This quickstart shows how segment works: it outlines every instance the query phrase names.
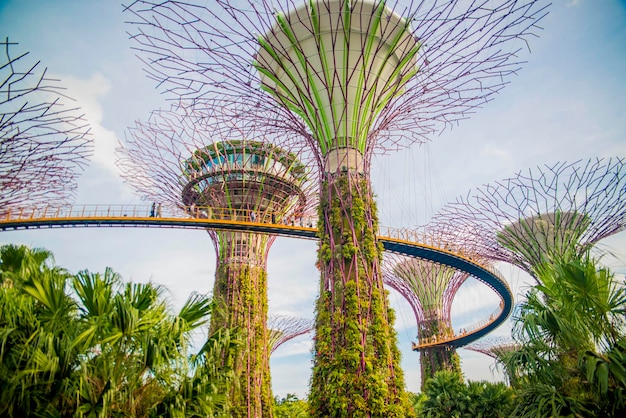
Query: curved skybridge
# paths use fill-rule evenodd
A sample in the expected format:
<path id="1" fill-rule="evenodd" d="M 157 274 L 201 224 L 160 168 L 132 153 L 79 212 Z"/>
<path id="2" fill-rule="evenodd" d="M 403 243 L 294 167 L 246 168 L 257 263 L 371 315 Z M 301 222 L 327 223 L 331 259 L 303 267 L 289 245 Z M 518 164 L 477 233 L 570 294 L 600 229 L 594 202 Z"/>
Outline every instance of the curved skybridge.
<path id="1" fill-rule="evenodd" d="M 229 230 L 272 234 L 280 236 L 316 240 L 317 226 L 316 214 L 306 213 L 281 219 L 242 210 L 235 219 L 224 219 L 220 211 L 229 211 L 232 215 L 232 209 L 223 209 L 211 207 L 180 207 L 160 206 L 156 205 L 81 205 L 12 210 L 0 215 L 0 231 L 51 228 L 78 227 L 138 227 Z M 513 310 L 513 295 L 505 279 L 493 268 L 480 263 L 470 255 L 452 252 L 446 249 L 446 243 L 432 242 L 410 230 L 385 227 L 381 227 L 378 233 L 378 239 L 387 251 L 407 256 L 420 258 L 449 266 L 467 273 L 493 290 L 500 298 L 499 306 L 486 318 L 471 326 L 458 330 L 449 335 L 413 344 L 413 350 L 444 345 L 457 348 L 467 345 L 491 332 L 505 321 Z"/>

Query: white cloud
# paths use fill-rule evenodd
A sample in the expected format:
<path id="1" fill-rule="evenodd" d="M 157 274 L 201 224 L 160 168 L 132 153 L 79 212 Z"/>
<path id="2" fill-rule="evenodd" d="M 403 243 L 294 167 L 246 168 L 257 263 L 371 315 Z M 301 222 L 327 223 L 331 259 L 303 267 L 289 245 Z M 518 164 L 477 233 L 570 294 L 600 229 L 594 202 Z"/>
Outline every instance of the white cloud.
<path id="1" fill-rule="evenodd" d="M 83 79 L 68 75 L 64 75 L 59 77 L 67 88 L 68 95 L 77 101 L 71 103 L 71 105 L 80 107 L 91 127 L 91 133 L 94 140 L 94 154 L 91 159 L 91 164 L 96 164 L 105 169 L 117 178 L 119 171 L 115 164 L 115 158 L 114 151 L 117 146 L 118 140 L 116 133 L 103 125 L 104 115 L 104 111 L 102 101 L 111 89 L 111 81 L 100 73 L 94 73 L 89 79 Z"/>

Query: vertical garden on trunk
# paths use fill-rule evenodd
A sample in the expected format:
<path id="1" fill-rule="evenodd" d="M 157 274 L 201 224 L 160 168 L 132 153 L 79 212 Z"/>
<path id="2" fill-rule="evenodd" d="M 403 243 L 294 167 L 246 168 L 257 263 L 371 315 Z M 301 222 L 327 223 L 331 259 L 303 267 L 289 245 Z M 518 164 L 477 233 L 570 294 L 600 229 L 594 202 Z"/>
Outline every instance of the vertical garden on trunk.
<path id="1" fill-rule="evenodd" d="M 369 182 L 357 173 L 342 173 L 329 176 L 322 184 L 319 231 L 320 245 L 318 260 L 321 271 L 320 293 L 316 308 L 316 323 L 315 358 L 311 387 L 310 403 L 315 416 L 356 417 L 363 416 L 405 417 L 406 403 L 403 374 L 399 366 L 399 353 L 393 328 L 394 315 L 388 304 L 380 272 L 382 247 L 376 240 L 377 223 L 376 208 Z"/>

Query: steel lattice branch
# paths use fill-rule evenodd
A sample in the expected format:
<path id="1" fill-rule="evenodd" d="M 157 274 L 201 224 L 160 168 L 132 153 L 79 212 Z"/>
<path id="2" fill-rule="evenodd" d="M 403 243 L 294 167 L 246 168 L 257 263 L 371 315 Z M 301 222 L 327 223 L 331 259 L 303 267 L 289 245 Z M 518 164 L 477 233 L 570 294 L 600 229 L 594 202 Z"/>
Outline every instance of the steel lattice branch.
<path id="1" fill-rule="evenodd" d="M 471 231 L 476 248 L 481 255 L 490 259 L 508 262 L 517 265 L 532 274 L 534 268 L 547 257 L 562 255 L 569 251 L 584 252 L 600 240 L 624 229 L 626 225 L 626 167 L 624 158 L 594 158 L 570 163 L 561 162 L 522 171 L 510 178 L 480 187 L 444 207 L 434 216 L 433 221 L 437 228 L 445 228 L 452 241 L 459 232 Z"/>
<path id="2" fill-rule="evenodd" d="M 49 77 L 46 69 L 41 67 L 41 63 L 29 60 L 28 52 L 13 55 L 12 51 L 17 44 L 6 39 L 0 43 L 3 53 L 0 63 L 0 191 L 0 213 L 11 208 L 34 206 L 57 205 L 67 203 L 73 196 L 77 186 L 76 178 L 92 151 L 89 127 L 79 108 L 67 106 L 70 101 L 58 80 Z"/>
<path id="3" fill-rule="evenodd" d="M 528 40 L 536 34 L 538 23 L 547 12 L 543 2 L 510 0 L 495 5 L 485 2 L 468 2 L 449 0 L 428 2 L 418 1 L 376 1 L 375 8 L 382 4 L 402 15 L 408 23 L 408 31 L 419 47 L 415 60 L 417 75 L 407 82 L 401 95 L 392 98 L 381 110 L 367 135 L 377 140 L 364 144 L 370 154 L 375 148 L 381 151 L 428 140 L 434 134 L 453 125 L 493 98 L 522 65 L 518 57 Z M 217 0 L 206 6 L 176 1 L 155 2 L 138 0 L 127 6 L 131 28 L 130 35 L 150 77 L 159 83 L 159 87 L 173 96 L 197 100 L 214 95 L 231 98 L 233 102 L 247 102 L 275 115 L 276 128 L 296 132 L 301 137 L 311 136 L 311 130 L 299 115 L 271 100 L 260 88 L 260 79 L 253 65 L 258 57 L 259 35 L 273 33 L 277 15 L 287 19 L 296 7 L 292 1 L 253 1 Z M 317 0 L 311 3 L 323 10 L 325 2 Z"/>
<path id="4" fill-rule="evenodd" d="M 271 315 L 268 319 L 268 331 L 269 335 L 268 340 L 270 347 L 270 352 L 272 353 L 283 344 L 292 339 L 298 336 L 308 333 L 312 330 L 314 325 L 311 319 L 302 318 L 283 315 Z"/>

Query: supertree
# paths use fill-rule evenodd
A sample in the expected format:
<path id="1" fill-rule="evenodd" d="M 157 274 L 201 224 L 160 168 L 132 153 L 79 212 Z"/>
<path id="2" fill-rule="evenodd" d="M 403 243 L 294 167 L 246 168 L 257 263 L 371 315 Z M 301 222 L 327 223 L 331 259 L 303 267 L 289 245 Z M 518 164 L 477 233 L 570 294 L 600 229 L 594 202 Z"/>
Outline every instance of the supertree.
<path id="1" fill-rule="evenodd" d="M 71 100 L 65 94 L 59 80 L 49 77 L 39 61 L 30 60 L 27 52 L 12 53 L 17 44 L 6 38 L 0 44 L 4 53 L 0 65 L 0 216 L 4 216 L 13 209 L 36 205 L 54 205 L 64 203 L 71 199 L 77 186 L 75 178 L 86 162 L 92 151 L 89 127 L 79 108 L 67 106 Z"/>
<path id="2" fill-rule="evenodd" d="M 217 94 L 237 102 L 243 101 L 272 115 L 267 122 L 274 128 L 296 133 L 295 137 L 307 144 L 320 168 L 319 251 L 318 264 L 321 271 L 320 291 L 316 308 L 315 356 L 309 401 L 317 416 L 405 416 L 404 378 L 398 364 L 398 350 L 380 270 L 382 249 L 376 238 L 378 220 L 369 175 L 372 152 L 420 142 L 470 113 L 504 86 L 506 78 L 517 70 L 515 39 L 524 39 L 544 13 L 538 1 L 505 1 L 491 9 L 488 4 L 450 0 L 430 3 L 419 1 L 312 0 L 298 7 L 291 0 L 217 0 L 207 7 L 174 1 L 136 1 L 127 8 L 136 17 L 133 36 L 151 76 L 169 93 L 201 103 L 203 98 Z"/>
<path id="3" fill-rule="evenodd" d="M 510 337 L 491 337 L 482 339 L 466 346 L 463 348 L 484 354 L 496 360 L 497 365 L 504 366 L 504 360 L 508 353 L 510 353 L 520 348 L 520 344 L 516 342 Z M 513 380 L 514 376 L 511 376 L 505 368 L 506 377 L 510 385 Z"/>
<path id="4" fill-rule="evenodd" d="M 317 204 L 312 192 L 311 173 L 294 153 L 262 141 L 262 133 L 238 129 L 234 120 L 228 136 L 222 120 L 220 137 L 211 127 L 214 120 L 205 119 L 203 126 L 179 109 L 179 111 L 154 111 L 147 122 L 138 122 L 129 130 L 125 146 L 120 149 L 119 165 L 123 170 L 125 178 L 144 198 L 183 210 L 191 216 L 247 222 L 279 223 L 281 219 L 304 216 Z M 217 258 L 213 297 L 218 306 L 211 319 L 210 332 L 226 327 L 242 331 L 243 344 L 230 353 L 226 361 L 231 361 L 239 379 L 239 385 L 228 390 L 234 416 L 272 416 L 273 399 L 271 392 L 269 369 L 270 347 L 268 341 L 270 335 L 267 328 L 267 255 L 276 236 L 242 231 L 208 230 L 215 247 Z"/>
<path id="5" fill-rule="evenodd" d="M 451 340 L 454 336 L 451 315 L 452 305 L 459 289 L 469 276 L 468 273 L 429 260 L 414 258 L 392 253 L 385 253 L 383 267 L 383 282 L 402 295 L 412 308 L 417 324 L 417 336 L 420 343 Z M 421 385 L 439 370 L 452 370 L 461 372 L 460 360 L 453 345 L 443 343 L 419 348 L 420 355 Z M 463 239 L 462 234 L 457 234 L 453 242 L 445 242 L 446 236 L 441 233 L 441 229 L 433 229 L 426 225 L 413 232 L 421 242 L 429 243 L 454 253 L 459 253 L 483 264 L 487 263 L 476 253 L 472 240 Z"/>
<path id="6" fill-rule="evenodd" d="M 483 186 L 445 206 L 434 216 L 433 222 L 449 231 L 472 230 L 479 253 L 494 260 L 509 262 L 535 276 L 537 267 L 556 258 L 583 254 L 601 239 L 623 230 L 626 224 L 626 169 L 625 160 L 621 158 L 595 158 L 591 160 L 540 166 L 517 174 L 511 178 Z"/>
<path id="7" fill-rule="evenodd" d="M 410 304 L 414 312 L 417 322 L 417 336 L 420 341 L 427 341 L 434 338 L 452 336 L 453 332 L 450 314 L 450 309 L 454 295 L 468 275 L 453 268 L 425 260 L 391 255 L 385 258 L 385 262 L 392 265 L 388 269 L 384 268 L 384 282 L 400 293 Z M 459 358 L 454 349 L 446 344 L 434 347 L 420 349 L 420 359 L 421 381 L 422 385 L 439 370 L 450 370 L 461 371 Z"/>
<path id="8" fill-rule="evenodd" d="M 520 346 L 510 337 L 503 336 L 505 337 L 492 337 L 484 338 L 466 346 L 463 348 L 484 354 L 497 360 L 500 360 L 507 353 L 515 350 Z"/>
<path id="9" fill-rule="evenodd" d="M 269 340 L 270 352 L 272 353 L 283 344 L 292 339 L 310 332 L 313 328 L 313 321 L 309 319 L 282 315 L 270 315 L 268 322 Z"/>

